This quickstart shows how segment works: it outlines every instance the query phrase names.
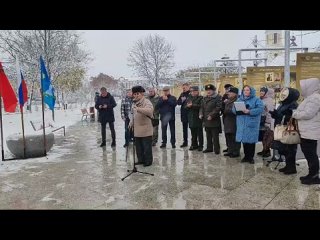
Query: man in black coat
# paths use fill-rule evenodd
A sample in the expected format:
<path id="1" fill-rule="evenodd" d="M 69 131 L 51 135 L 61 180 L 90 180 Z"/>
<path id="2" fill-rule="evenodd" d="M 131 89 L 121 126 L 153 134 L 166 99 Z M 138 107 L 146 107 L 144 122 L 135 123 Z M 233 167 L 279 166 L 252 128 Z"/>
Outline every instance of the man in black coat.
<path id="1" fill-rule="evenodd" d="M 168 87 L 164 87 L 163 90 L 163 96 L 160 97 L 158 102 L 156 106 L 159 110 L 161 123 L 162 133 L 162 144 L 159 148 L 165 148 L 167 143 L 167 128 L 168 124 L 170 125 L 170 129 L 171 139 L 172 148 L 176 148 L 175 143 L 176 142 L 175 135 L 175 108 L 177 104 L 177 102 L 176 97 L 172 96 L 170 93 L 170 88 Z"/>
<path id="2" fill-rule="evenodd" d="M 101 94 L 97 99 L 95 106 L 99 113 L 99 121 L 101 124 L 102 143 L 101 143 L 100 147 L 106 146 L 106 124 L 109 123 L 109 125 L 111 132 L 112 140 L 111 147 L 115 147 L 116 145 L 116 136 L 114 126 L 114 121 L 115 121 L 113 108 L 117 106 L 117 105 L 113 96 L 109 93 L 108 93 L 106 88 L 103 86 L 100 90 Z"/>
<path id="3" fill-rule="evenodd" d="M 221 110 L 223 123 L 224 121 L 225 116 L 224 112 L 226 104 L 226 103 L 228 100 L 228 93 L 231 87 L 232 89 L 233 85 L 229 84 L 225 84 L 224 86 L 225 92 L 223 96 L 222 97 L 222 108 Z M 227 149 L 223 150 L 223 152 L 227 152 L 228 154 L 228 149 L 229 145 L 228 147 L 227 135 L 225 133 L 225 137 L 227 145 Z"/>
<path id="4" fill-rule="evenodd" d="M 188 110 L 190 110 L 186 107 L 187 103 L 187 99 L 190 95 L 190 88 L 189 83 L 184 83 L 182 86 L 183 91 L 180 95 L 178 99 L 177 104 L 181 106 L 181 111 L 180 109 L 181 116 L 181 120 L 183 127 L 183 144 L 179 147 L 187 147 L 188 145 Z"/>

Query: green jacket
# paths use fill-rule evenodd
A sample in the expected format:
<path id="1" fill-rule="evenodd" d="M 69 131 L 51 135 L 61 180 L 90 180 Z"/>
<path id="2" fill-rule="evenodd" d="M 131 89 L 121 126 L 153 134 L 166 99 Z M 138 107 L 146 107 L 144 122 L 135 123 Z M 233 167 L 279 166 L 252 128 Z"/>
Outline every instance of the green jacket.
<path id="1" fill-rule="evenodd" d="M 189 127 L 192 128 L 202 127 L 202 121 L 199 117 L 199 113 L 201 105 L 203 98 L 202 96 L 198 96 L 194 97 L 190 95 L 186 101 L 188 102 L 186 103 L 192 102 L 192 106 L 189 108 L 186 104 L 185 108 L 189 109 L 188 114 L 188 119 Z"/>
<path id="2" fill-rule="evenodd" d="M 204 97 L 202 103 L 199 114 L 203 116 L 203 119 L 204 127 L 217 127 L 221 128 L 220 112 L 222 107 L 222 99 L 220 95 L 216 93 L 211 97 L 207 97 L 209 96 Z M 211 116 L 212 120 L 207 120 L 208 116 Z"/>
<path id="3" fill-rule="evenodd" d="M 159 100 L 159 95 L 155 95 L 154 97 L 150 97 L 150 96 L 147 97 L 151 102 L 153 106 L 154 110 L 154 119 L 159 119 L 159 108 L 156 107 L 157 104 Z"/>

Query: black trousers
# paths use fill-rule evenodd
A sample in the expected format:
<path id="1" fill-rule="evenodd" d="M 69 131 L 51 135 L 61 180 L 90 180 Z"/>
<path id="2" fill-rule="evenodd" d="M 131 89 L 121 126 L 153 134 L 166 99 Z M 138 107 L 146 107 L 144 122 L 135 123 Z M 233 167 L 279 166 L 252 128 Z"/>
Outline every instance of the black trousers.
<path id="1" fill-rule="evenodd" d="M 318 175 L 319 177 L 319 159 L 317 153 L 317 140 L 314 140 L 301 138 L 301 144 L 300 142 L 301 148 L 301 149 L 308 163 L 309 170 L 309 174 L 314 175 Z"/>
<path id="2" fill-rule="evenodd" d="M 241 144 L 238 142 L 236 142 L 236 133 L 225 133 L 226 141 L 228 148 L 228 153 L 231 154 L 235 155 L 239 155 L 240 153 Z"/>
<path id="3" fill-rule="evenodd" d="M 129 127 L 130 119 L 128 118 L 126 118 L 125 123 L 125 143 L 128 144 L 129 144 L 130 140 L 134 139 L 133 138 L 133 134 L 132 130 L 129 130 L 128 125 Z"/>
<path id="4" fill-rule="evenodd" d="M 135 142 L 136 152 L 137 158 L 139 163 L 148 164 L 148 165 L 152 164 L 153 160 L 152 147 L 152 136 L 147 136 L 149 137 L 135 137 Z"/>
<path id="5" fill-rule="evenodd" d="M 186 143 L 187 145 L 188 141 L 188 122 L 182 122 L 183 128 L 183 143 Z"/>
<path id="6" fill-rule="evenodd" d="M 101 123 L 101 129 L 102 141 L 105 142 L 106 140 L 106 126 L 107 122 L 105 123 Z M 115 142 L 116 135 L 115 132 L 114 126 L 114 122 L 108 122 L 109 124 L 110 129 L 112 138 L 112 141 Z"/>
<path id="7" fill-rule="evenodd" d="M 175 120 L 171 120 L 166 124 L 164 126 L 163 121 L 161 121 L 162 135 L 162 144 L 167 144 L 167 127 L 169 123 L 170 128 L 171 140 L 171 144 L 174 145 L 175 145 L 176 140 L 175 137 Z"/>
<path id="8" fill-rule="evenodd" d="M 212 151 L 214 146 L 214 152 L 216 153 L 220 152 L 220 148 L 219 137 L 220 128 L 218 127 L 207 127 L 205 128 L 207 140 L 207 149 Z"/>
<path id="9" fill-rule="evenodd" d="M 293 170 L 296 170 L 296 158 L 297 148 L 297 144 L 285 144 L 284 147 L 285 149 L 284 154 L 286 162 L 286 167 Z"/>
<path id="10" fill-rule="evenodd" d="M 248 143 L 243 143 L 244 152 L 245 156 L 244 158 L 248 160 L 253 160 L 255 153 L 255 145 L 257 144 L 253 143 L 254 144 Z"/>
<path id="11" fill-rule="evenodd" d="M 196 128 L 190 128 L 191 133 L 192 137 L 191 141 L 192 141 L 191 145 L 194 147 L 203 147 L 203 129 L 202 127 L 198 127 Z"/>

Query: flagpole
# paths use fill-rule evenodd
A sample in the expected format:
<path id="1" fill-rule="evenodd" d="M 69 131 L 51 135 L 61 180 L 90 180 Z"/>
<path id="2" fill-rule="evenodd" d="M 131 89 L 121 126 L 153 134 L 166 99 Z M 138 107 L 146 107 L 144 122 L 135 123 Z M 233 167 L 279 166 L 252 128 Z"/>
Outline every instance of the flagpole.
<path id="1" fill-rule="evenodd" d="M 1 90 L 0 93 L 0 120 L 1 136 L 1 149 L 2 157 L 2 161 L 4 161 L 4 148 L 3 133 L 3 127 L 2 112 L 2 101 Z"/>
<path id="2" fill-rule="evenodd" d="M 42 106 L 42 114 L 43 126 L 43 130 L 44 146 L 44 156 L 48 155 L 46 153 L 46 143 L 45 128 L 44 113 L 44 104 L 43 89 L 43 84 L 42 77 L 40 78 L 41 80 L 41 90 Z M 41 73 L 42 75 L 42 70 Z"/>
<path id="3" fill-rule="evenodd" d="M 23 106 L 20 106 L 21 118 L 22 127 L 23 143 L 23 157 L 26 158 L 26 143 L 25 138 L 24 123 L 23 110 Z"/>

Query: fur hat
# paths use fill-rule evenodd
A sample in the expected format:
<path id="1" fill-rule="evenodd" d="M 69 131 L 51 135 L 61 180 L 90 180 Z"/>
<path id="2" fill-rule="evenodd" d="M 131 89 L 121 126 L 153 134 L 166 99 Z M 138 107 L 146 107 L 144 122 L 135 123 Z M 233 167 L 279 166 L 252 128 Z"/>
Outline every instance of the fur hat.
<path id="1" fill-rule="evenodd" d="M 225 84 L 224 87 L 226 89 L 234 86 L 230 84 Z"/>
<path id="2" fill-rule="evenodd" d="M 199 91 L 199 87 L 197 86 L 193 86 L 189 89 L 192 91 Z"/>
<path id="3" fill-rule="evenodd" d="M 234 93 L 239 94 L 239 89 L 235 87 L 230 87 L 229 92 L 233 92 Z"/>
<path id="4" fill-rule="evenodd" d="M 132 87 L 132 93 L 139 93 L 137 92 L 141 93 L 144 93 L 145 91 L 145 89 L 141 86 L 136 86 Z"/>

